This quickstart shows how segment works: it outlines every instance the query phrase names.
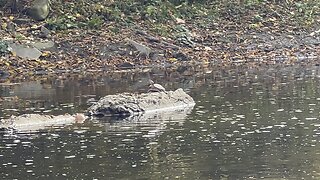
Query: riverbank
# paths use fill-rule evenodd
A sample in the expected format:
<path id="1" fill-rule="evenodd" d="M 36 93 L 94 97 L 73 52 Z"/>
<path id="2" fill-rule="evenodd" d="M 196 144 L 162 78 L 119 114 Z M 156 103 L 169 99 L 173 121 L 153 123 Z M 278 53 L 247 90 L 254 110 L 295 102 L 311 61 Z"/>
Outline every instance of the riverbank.
<path id="1" fill-rule="evenodd" d="M 319 33 L 319 15 L 316 13 L 320 6 L 318 2 L 309 1 L 304 3 L 291 2 L 283 3 L 275 3 L 264 1 L 246 1 L 187 3 L 164 3 L 156 4 L 152 1 L 148 4 L 143 5 L 131 2 L 108 2 L 91 4 L 86 1 L 77 4 L 73 0 L 64 2 L 54 1 L 52 7 L 52 12 L 47 20 L 39 22 L 32 21 L 24 13 L 11 13 L 2 11 L 1 28 L 0 34 L 3 42 L 0 60 L 0 78 L 2 82 L 13 81 L 30 76 L 70 73 L 101 72 L 146 67 L 165 67 L 174 70 L 182 66 L 200 66 L 205 67 L 214 64 L 225 66 L 232 64 L 271 64 L 280 63 L 284 64 L 307 63 L 318 64 L 320 38 Z M 37 48 L 40 52 L 38 58 L 31 59 L 20 56 L 15 52 L 5 50 L 8 44 L 23 45 L 29 48 Z"/>

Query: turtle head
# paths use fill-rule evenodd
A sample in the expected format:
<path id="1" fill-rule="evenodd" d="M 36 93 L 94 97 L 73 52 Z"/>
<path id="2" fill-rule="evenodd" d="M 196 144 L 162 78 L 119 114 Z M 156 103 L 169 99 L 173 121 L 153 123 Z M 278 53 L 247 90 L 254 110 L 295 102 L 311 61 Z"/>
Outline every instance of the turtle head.
<path id="1" fill-rule="evenodd" d="M 150 79 L 149 80 L 149 85 L 153 85 L 154 83 L 154 81 Z"/>

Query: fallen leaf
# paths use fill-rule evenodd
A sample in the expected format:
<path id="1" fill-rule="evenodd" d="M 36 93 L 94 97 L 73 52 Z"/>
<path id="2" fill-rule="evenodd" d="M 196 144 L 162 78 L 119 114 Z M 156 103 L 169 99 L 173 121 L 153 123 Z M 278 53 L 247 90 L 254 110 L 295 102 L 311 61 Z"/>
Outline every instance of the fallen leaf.
<path id="1" fill-rule="evenodd" d="M 178 25 L 179 24 L 185 24 L 185 20 L 184 20 L 180 18 L 175 18 L 175 19 Z"/>
<path id="2" fill-rule="evenodd" d="M 176 62 L 178 60 L 175 58 L 169 58 L 168 61 L 171 62 Z"/>
<path id="3" fill-rule="evenodd" d="M 8 27 L 7 23 L 2 23 L 1 26 L 2 29 L 7 29 L 7 25 Z"/>
<path id="4" fill-rule="evenodd" d="M 43 57 L 47 57 L 51 55 L 51 52 L 49 51 L 43 51 L 41 55 Z"/>
<path id="5" fill-rule="evenodd" d="M 209 51 L 213 50 L 212 49 L 211 47 L 206 46 L 205 45 L 204 50 Z"/>

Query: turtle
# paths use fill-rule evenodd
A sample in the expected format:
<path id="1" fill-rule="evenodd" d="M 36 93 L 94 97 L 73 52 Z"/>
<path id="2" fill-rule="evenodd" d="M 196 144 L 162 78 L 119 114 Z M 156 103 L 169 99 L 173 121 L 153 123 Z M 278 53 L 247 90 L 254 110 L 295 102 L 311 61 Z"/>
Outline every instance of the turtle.
<path id="1" fill-rule="evenodd" d="M 150 80 L 149 81 L 149 88 L 148 92 L 165 92 L 166 91 L 164 87 L 162 85 L 154 83 L 154 81 Z"/>

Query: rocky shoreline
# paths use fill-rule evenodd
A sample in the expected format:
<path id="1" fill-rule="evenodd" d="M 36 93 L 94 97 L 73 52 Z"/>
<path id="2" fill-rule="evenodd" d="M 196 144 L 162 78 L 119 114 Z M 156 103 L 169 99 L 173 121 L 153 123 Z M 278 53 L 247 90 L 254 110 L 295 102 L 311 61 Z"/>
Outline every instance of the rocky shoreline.
<path id="1" fill-rule="evenodd" d="M 68 73 L 102 72 L 155 66 L 176 69 L 182 66 L 198 66 L 207 67 L 211 65 L 225 66 L 235 64 L 270 64 L 281 63 L 285 64 L 308 63 L 318 64 L 320 37 L 320 33 L 317 27 L 295 27 L 279 20 L 278 25 L 275 20 L 280 14 L 273 17 L 259 23 L 255 20 L 244 18 L 243 23 L 238 26 L 238 22 L 222 18 L 218 20 L 225 23 L 210 23 L 202 27 L 197 25 L 198 21 L 192 22 L 177 18 L 165 24 L 160 24 L 163 29 L 171 28 L 170 34 L 166 35 L 155 33 L 146 21 L 137 21 L 125 26 L 121 23 L 110 21 L 101 22 L 101 26 L 90 29 L 70 26 L 62 30 L 52 28 L 50 20 L 42 21 L 36 21 L 22 13 L 8 13 L 0 11 L 4 15 L 1 19 L 0 62 L 0 81 L 14 81 L 20 77 Z M 73 21 L 82 20 L 82 15 L 76 15 Z M 57 8 L 61 6 L 60 1 L 52 1 Z M 261 10 L 257 7 L 253 12 L 262 14 Z M 48 6 L 48 1 L 44 0 L 43 8 Z M 50 14 L 49 17 L 56 18 L 56 14 Z"/>

